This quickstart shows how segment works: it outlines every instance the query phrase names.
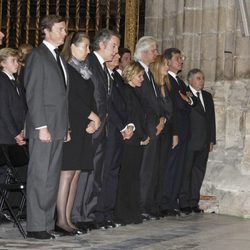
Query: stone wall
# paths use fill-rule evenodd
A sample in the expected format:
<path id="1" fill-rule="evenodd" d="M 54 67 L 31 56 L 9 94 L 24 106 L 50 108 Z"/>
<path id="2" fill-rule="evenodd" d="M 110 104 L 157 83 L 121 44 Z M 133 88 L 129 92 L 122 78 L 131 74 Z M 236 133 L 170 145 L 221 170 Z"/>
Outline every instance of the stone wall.
<path id="1" fill-rule="evenodd" d="M 146 0 L 145 35 L 151 35 L 157 38 L 160 52 L 169 47 L 179 47 L 187 58 L 184 64 L 183 76 L 186 76 L 189 69 L 196 67 L 200 68 L 204 71 L 206 79 L 206 89 L 213 93 L 216 111 L 217 143 L 214 151 L 210 154 L 207 171 L 202 190 L 203 195 L 216 195 L 219 202 L 219 213 L 246 217 L 250 217 L 250 99 L 250 37 L 244 37 L 240 28 L 240 14 L 235 0 Z M 250 11 L 250 1 L 245 1 L 246 8 Z"/>

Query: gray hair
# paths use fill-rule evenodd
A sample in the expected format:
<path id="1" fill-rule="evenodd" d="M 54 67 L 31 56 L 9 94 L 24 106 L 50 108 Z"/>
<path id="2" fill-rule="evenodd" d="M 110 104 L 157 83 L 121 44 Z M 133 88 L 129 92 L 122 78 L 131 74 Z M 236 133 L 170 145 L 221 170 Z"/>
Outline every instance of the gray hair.
<path id="1" fill-rule="evenodd" d="M 141 60 L 141 53 L 147 51 L 153 46 L 157 44 L 157 40 L 154 37 L 150 36 L 144 36 L 142 37 L 138 40 L 138 41 L 136 45 L 134 56 L 134 60 L 137 61 Z"/>
<path id="2" fill-rule="evenodd" d="M 92 49 L 95 51 L 98 51 L 100 48 L 100 43 L 102 42 L 106 45 L 111 39 L 114 36 L 120 39 L 120 34 L 117 32 L 113 30 L 103 29 L 101 29 L 96 35 L 94 39 L 94 41 L 92 45 Z"/>

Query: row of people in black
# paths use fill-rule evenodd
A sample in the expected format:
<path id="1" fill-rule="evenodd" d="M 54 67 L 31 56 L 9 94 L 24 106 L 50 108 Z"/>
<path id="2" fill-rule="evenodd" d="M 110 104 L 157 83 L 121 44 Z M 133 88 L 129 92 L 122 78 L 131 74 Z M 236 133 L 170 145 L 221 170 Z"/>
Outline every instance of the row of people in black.
<path id="1" fill-rule="evenodd" d="M 162 55 L 158 55 L 156 39 L 150 36 L 144 36 L 137 42 L 133 61 L 129 62 L 129 51 L 125 50 L 127 54 L 127 65 L 118 71 L 120 56 L 118 50 L 120 43 L 120 34 L 106 29 L 97 32 L 89 54 L 90 41 L 86 33 L 78 32 L 69 34 L 64 42 L 66 34 L 64 20 L 57 16 L 46 16 L 41 23 L 42 27 L 43 43 L 28 56 L 24 71 L 24 83 L 28 108 L 26 120 L 26 134 L 23 136 L 23 126 L 17 134 L 9 133 L 13 138 L 21 134 L 20 144 L 24 143 L 24 136 L 29 138 L 30 163 L 28 167 L 27 190 L 27 237 L 43 239 L 54 238 L 52 231 L 55 230 L 65 235 L 83 234 L 87 229 L 116 227 L 121 224 L 140 223 L 146 220 L 183 213 L 200 212 L 199 203 L 199 193 L 204 176 L 209 152 L 215 143 L 215 127 L 214 108 L 211 94 L 203 90 L 205 77 L 200 69 L 192 69 L 188 76 L 189 88 L 177 75 L 183 68 L 183 57 L 177 48 L 166 49 Z M 65 43 L 59 58 L 54 49 Z M 56 225 L 54 221 L 55 205 L 57 208 Z M 0 59 L 2 67 L 5 59 Z"/>

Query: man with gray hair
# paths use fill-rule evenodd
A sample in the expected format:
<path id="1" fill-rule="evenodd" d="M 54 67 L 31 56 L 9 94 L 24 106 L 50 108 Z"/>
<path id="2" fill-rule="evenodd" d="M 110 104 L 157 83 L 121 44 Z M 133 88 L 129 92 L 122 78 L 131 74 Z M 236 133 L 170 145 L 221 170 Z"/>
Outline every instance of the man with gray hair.
<path id="1" fill-rule="evenodd" d="M 108 119 L 107 121 L 108 113 L 108 100 L 110 96 L 112 88 L 112 80 L 107 68 L 105 62 L 112 61 L 113 57 L 117 54 L 120 43 L 120 35 L 114 31 L 106 29 L 101 29 L 96 35 L 92 47 L 93 51 L 87 56 L 87 64 L 92 73 L 91 79 L 95 87 L 94 96 L 96 102 L 98 115 L 101 120 L 101 126 L 93 135 L 93 143 L 95 152 L 94 155 L 94 171 L 83 172 L 80 177 L 77 190 L 76 199 L 72 213 L 72 221 L 77 222 L 77 226 L 80 227 L 84 225 L 90 228 L 98 228 L 105 229 L 106 227 L 105 223 L 103 220 L 96 218 L 95 214 L 99 195 L 101 190 L 102 180 L 102 175 L 106 145 L 106 141 L 108 130 Z"/>
<path id="2" fill-rule="evenodd" d="M 144 80 L 141 88 L 138 88 L 138 91 L 147 114 L 147 128 L 150 139 L 150 142 L 144 149 L 143 157 L 140 174 L 142 219 L 145 220 L 153 219 L 156 215 L 158 217 L 159 212 L 154 195 L 156 191 L 155 187 L 157 186 L 158 181 L 157 174 L 159 166 L 158 147 L 158 136 L 161 132 L 164 126 L 165 118 L 161 116 L 161 111 L 158 97 L 160 96 L 159 90 L 157 86 L 154 82 L 153 76 L 149 69 L 149 65 L 154 62 L 158 54 L 157 47 L 157 41 L 151 36 L 144 36 L 137 42 L 135 51 L 134 58 L 137 61 L 142 65 L 145 71 L 144 74 Z"/>

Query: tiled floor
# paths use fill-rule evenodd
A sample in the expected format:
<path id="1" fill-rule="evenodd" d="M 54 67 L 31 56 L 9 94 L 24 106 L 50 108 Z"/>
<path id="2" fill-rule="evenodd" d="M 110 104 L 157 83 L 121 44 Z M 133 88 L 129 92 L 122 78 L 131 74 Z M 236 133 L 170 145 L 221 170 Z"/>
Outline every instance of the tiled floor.
<path id="1" fill-rule="evenodd" d="M 177 218 L 165 218 L 158 221 L 152 221 L 137 225 L 130 225 L 114 229 L 92 231 L 89 233 L 81 236 L 67 237 L 61 237 L 51 241 L 24 240 L 19 233 L 16 227 L 14 229 L 12 224 L 0 224 L 0 249 L 6 249 L 10 250 L 19 249 L 62 249 L 67 250 L 74 249 L 103 250 L 132 249 L 149 250 L 153 249 L 160 250 L 201 250 L 250 250 L 250 220 L 234 217 L 211 214 L 195 215 L 193 214 L 189 216 Z"/>

